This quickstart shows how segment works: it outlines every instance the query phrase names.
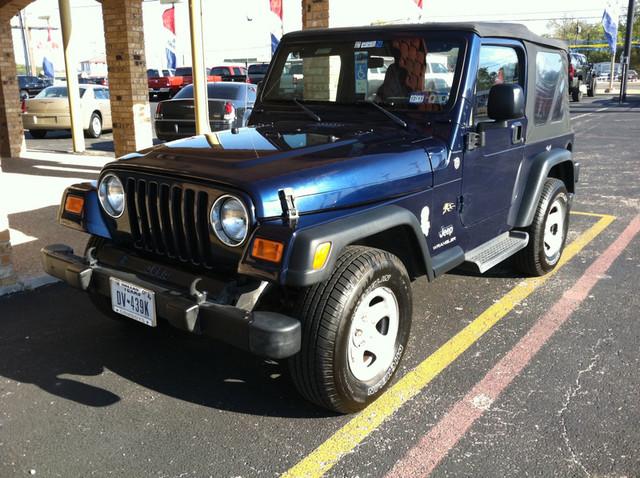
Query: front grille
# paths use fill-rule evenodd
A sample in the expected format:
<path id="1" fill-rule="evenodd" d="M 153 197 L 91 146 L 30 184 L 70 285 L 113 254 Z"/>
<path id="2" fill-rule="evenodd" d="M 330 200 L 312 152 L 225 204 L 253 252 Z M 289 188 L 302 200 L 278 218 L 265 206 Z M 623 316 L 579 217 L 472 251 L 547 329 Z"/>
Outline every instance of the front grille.
<path id="1" fill-rule="evenodd" d="M 138 249 L 186 262 L 199 266 L 213 267 L 214 260 L 212 256 L 209 222 L 209 192 L 159 181 L 128 177 L 125 182 L 129 223 L 134 245 Z"/>

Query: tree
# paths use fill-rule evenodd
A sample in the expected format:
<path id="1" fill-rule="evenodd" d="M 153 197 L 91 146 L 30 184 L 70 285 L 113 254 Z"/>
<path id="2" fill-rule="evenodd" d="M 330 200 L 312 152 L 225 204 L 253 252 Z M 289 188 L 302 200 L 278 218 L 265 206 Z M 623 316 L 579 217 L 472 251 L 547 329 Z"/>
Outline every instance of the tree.
<path id="1" fill-rule="evenodd" d="M 604 31 L 601 22 L 593 23 L 589 23 L 576 19 L 567 18 L 550 21 L 547 26 L 549 33 L 544 36 L 561 39 L 567 41 L 570 45 L 589 44 L 597 44 L 604 43 Z M 611 57 L 611 53 L 608 47 L 595 49 L 589 47 L 582 49 L 576 46 L 575 50 L 585 54 L 588 60 L 593 63 L 610 61 Z M 622 46 L 626 29 L 626 13 L 624 10 L 619 17 L 618 34 L 618 46 L 616 52 L 616 60 L 619 59 L 623 48 Z M 636 5 L 632 38 L 637 40 L 640 36 L 640 4 Z M 632 69 L 640 69 L 640 48 L 636 46 L 631 51 L 631 57 L 630 61 Z"/>

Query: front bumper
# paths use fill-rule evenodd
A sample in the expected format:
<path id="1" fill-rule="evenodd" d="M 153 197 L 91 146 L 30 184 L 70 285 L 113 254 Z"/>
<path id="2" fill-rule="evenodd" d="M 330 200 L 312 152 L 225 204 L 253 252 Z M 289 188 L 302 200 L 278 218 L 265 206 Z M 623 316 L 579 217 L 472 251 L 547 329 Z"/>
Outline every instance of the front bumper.
<path id="1" fill-rule="evenodd" d="M 70 247 L 63 245 L 51 245 L 42 249 L 41 256 L 45 272 L 79 289 L 110 297 L 109 278 L 113 277 L 135 284 L 155 292 L 157 316 L 164 319 L 177 328 L 194 333 L 209 336 L 259 356 L 275 359 L 287 358 L 299 352 L 301 344 L 301 325 L 298 320 L 278 313 L 248 310 L 237 306 L 221 304 L 207 300 L 199 300 L 177 289 L 132 272 L 125 272 L 99 263 L 94 259 L 83 258 L 75 255 Z"/>

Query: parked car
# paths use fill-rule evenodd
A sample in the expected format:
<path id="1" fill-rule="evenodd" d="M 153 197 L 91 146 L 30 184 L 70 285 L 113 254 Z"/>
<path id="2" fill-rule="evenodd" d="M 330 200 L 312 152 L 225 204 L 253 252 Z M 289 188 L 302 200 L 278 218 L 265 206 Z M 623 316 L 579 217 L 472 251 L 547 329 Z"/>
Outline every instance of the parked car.
<path id="1" fill-rule="evenodd" d="M 71 130 L 71 123 L 68 100 L 68 91 L 66 86 L 50 86 L 41 91 L 35 98 L 23 100 L 23 112 L 22 116 L 24 128 L 35 138 L 44 138 L 50 130 Z M 97 85 L 85 84 L 80 86 L 80 103 L 81 121 L 86 136 L 94 138 L 100 137 L 103 131 L 112 129 L 112 121 L 109 97 L 109 88 Z"/>
<path id="2" fill-rule="evenodd" d="M 629 69 L 627 73 L 627 76 L 628 80 L 634 82 L 638 80 L 638 74 L 636 70 L 630 69 Z"/>
<path id="3" fill-rule="evenodd" d="M 182 83 L 182 78 L 177 78 L 175 75 L 175 70 L 169 69 L 147 69 L 148 89 L 150 99 L 157 98 L 170 98 L 172 89 L 176 89 L 178 85 Z"/>
<path id="4" fill-rule="evenodd" d="M 581 101 L 584 92 L 590 97 L 594 97 L 597 85 L 597 75 L 594 74 L 593 64 L 589 63 L 585 55 L 580 53 L 570 52 L 569 55 L 570 60 L 569 67 L 569 93 L 573 101 L 577 102 Z"/>
<path id="5" fill-rule="evenodd" d="M 257 84 L 264 79 L 269 67 L 269 63 L 258 63 L 249 65 L 248 70 L 248 81 L 253 84 Z"/>
<path id="6" fill-rule="evenodd" d="M 594 64 L 593 68 L 594 74 L 598 79 L 602 81 L 606 80 L 607 82 L 610 78 L 611 68 L 611 62 L 600 62 Z M 622 69 L 622 65 L 619 63 L 614 63 L 614 81 L 618 81 L 621 74 Z"/>
<path id="7" fill-rule="evenodd" d="M 246 125 L 256 99 L 256 86 L 244 83 L 235 83 L 217 82 L 207 84 L 210 126 L 212 131 L 220 131 L 236 127 L 241 127 Z M 181 90 L 173 99 L 158 103 L 155 116 L 155 127 L 157 138 L 164 140 L 168 140 L 195 135 L 195 116 L 193 86 L 189 85 Z"/>
<path id="8" fill-rule="evenodd" d="M 176 95 L 181 89 L 193 83 L 192 72 L 192 67 L 178 67 L 175 72 L 175 77 L 170 88 L 170 96 L 172 97 Z M 213 75 L 208 67 L 207 70 L 207 81 L 210 82 L 222 81 L 222 77 L 218 75 Z"/>
<path id="9" fill-rule="evenodd" d="M 481 274 L 511 257 L 521 274 L 541 276 L 556 268 L 563 253 L 580 166 L 572 158 L 574 143 L 568 96 L 568 52 L 566 43 L 538 36 L 519 24 L 466 22 L 376 26 L 294 32 L 283 36 L 247 127 L 183 139 L 130 154 L 105 166 L 96 182 L 71 186 L 63 195 L 59 222 L 91 235 L 85 254 L 59 244 L 42 250 L 45 271 L 88 293 L 96 306 L 114 318 L 131 319 L 153 327 L 162 319 L 181 329 L 215 338 L 267 359 L 288 360 L 294 386 L 312 403 L 340 412 L 354 412 L 367 406 L 384 392 L 401 363 L 412 328 L 412 280 L 425 275 L 430 282 L 466 262 Z M 454 76 L 447 94 L 433 95 L 425 86 L 427 52 L 446 56 Z M 367 67 L 371 58 L 392 58 L 375 101 L 368 100 Z M 307 74 L 296 90 L 288 86 L 294 59 Z M 465 301 L 464 290 L 460 290 L 456 302 Z"/>
<path id="10" fill-rule="evenodd" d="M 223 65 L 210 68 L 211 75 L 221 76 L 222 81 L 231 82 L 246 82 L 248 78 L 247 74 L 247 70 L 244 66 L 238 65 Z"/>
<path id="11" fill-rule="evenodd" d="M 20 93 L 20 98 L 28 97 L 32 97 L 36 95 L 45 88 L 52 85 L 53 81 L 49 78 L 26 75 L 19 75 L 17 76 Z"/>
<path id="12" fill-rule="evenodd" d="M 104 86 L 108 86 L 108 78 L 99 76 L 86 76 L 81 74 L 77 76 L 79 84 L 87 84 Z"/>

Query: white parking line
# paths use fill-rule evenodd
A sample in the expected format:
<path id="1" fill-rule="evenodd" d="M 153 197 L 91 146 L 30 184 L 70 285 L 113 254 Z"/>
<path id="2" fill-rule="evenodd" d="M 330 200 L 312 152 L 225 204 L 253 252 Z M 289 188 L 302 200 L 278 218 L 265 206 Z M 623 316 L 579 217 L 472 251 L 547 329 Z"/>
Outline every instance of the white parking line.
<path id="1" fill-rule="evenodd" d="M 573 120 L 574 120 L 591 115 L 594 113 L 594 112 L 588 112 L 590 113 L 586 113 L 570 118 Z M 609 107 L 605 107 L 597 110 L 595 112 L 601 112 L 609 109 Z"/>

